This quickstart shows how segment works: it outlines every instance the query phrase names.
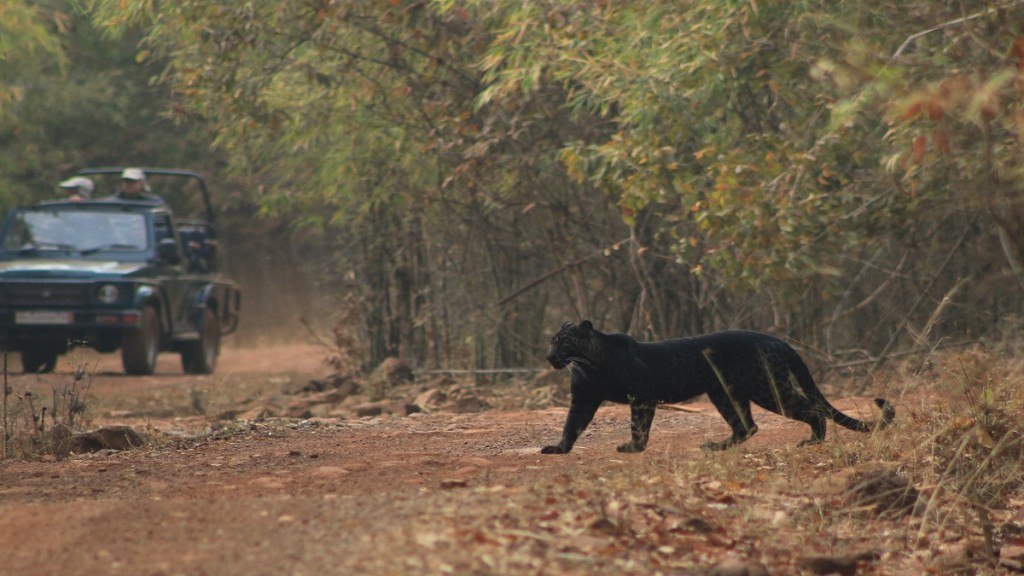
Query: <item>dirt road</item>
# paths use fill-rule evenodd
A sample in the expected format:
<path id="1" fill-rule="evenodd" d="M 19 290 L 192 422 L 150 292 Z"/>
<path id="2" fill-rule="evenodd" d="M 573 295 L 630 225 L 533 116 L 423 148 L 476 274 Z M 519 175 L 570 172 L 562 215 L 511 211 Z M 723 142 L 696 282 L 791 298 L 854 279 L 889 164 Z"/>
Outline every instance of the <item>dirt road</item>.
<path id="1" fill-rule="evenodd" d="M 0 574 L 124 575 L 393 574 L 687 574 L 726 561 L 764 563 L 783 573 L 797 562 L 790 538 L 801 538 L 793 522 L 815 507 L 800 496 L 808 487 L 782 477 L 767 505 L 738 506 L 768 469 L 777 470 L 786 459 L 830 461 L 836 450 L 866 436 L 830 430 L 830 444 L 798 452 L 792 446 L 809 433 L 806 426 L 761 412 L 756 414 L 761 432 L 742 449 L 723 455 L 706 455 L 696 447 L 728 430 L 709 404 L 692 404 L 693 412 L 659 411 L 647 453 L 623 456 L 613 449 L 628 436 L 628 409 L 606 406 L 571 455 L 540 456 L 538 447 L 557 440 L 565 413 L 561 408 L 457 414 L 442 412 L 354 419 L 277 419 L 224 422 L 209 416 L 287 383 L 324 374 L 317 349 L 295 346 L 259 350 L 225 350 L 217 376 L 182 376 L 173 355 L 162 360 L 156 376 L 134 379 L 117 374 L 116 358 L 78 358 L 92 371 L 90 399 L 95 424 L 129 424 L 151 435 L 146 447 L 131 451 L 0 463 Z M 11 376 L 14 390 L 35 389 L 40 396 L 69 378 L 70 362 L 52 376 Z M 867 399 L 837 401 L 840 408 L 870 416 Z"/>

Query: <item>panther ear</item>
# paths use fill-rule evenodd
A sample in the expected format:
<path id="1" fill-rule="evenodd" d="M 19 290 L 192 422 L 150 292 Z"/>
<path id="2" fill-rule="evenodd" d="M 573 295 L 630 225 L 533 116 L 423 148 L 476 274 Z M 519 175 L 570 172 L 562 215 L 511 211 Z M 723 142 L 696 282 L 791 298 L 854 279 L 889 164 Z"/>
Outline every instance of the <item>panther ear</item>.
<path id="1" fill-rule="evenodd" d="M 579 326 L 580 330 L 585 333 L 593 330 L 593 324 L 588 320 L 582 320 Z"/>
<path id="2" fill-rule="evenodd" d="M 567 321 L 562 324 L 560 330 L 565 330 L 570 328 L 573 327 L 573 323 L 569 321 Z"/>

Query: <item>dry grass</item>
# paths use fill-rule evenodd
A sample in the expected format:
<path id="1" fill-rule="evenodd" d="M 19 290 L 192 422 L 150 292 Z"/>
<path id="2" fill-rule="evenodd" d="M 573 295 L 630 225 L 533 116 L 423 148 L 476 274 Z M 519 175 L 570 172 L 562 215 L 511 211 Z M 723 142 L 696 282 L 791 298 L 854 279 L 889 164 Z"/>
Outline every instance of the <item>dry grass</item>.
<path id="1" fill-rule="evenodd" d="M 4 439 L 0 460 L 11 458 L 28 458 L 47 453 L 52 453 L 54 448 L 53 429 L 60 426 L 72 431 L 87 424 L 91 379 L 84 365 L 80 365 L 61 386 L 52 387 L 49 398 L 27 389 L 19 390 L 9 384 L 10 358 L 5 358 L 2 368 L 3 388 L 2 410 L 0 414 L 0 427 L 3 431 Z"/>

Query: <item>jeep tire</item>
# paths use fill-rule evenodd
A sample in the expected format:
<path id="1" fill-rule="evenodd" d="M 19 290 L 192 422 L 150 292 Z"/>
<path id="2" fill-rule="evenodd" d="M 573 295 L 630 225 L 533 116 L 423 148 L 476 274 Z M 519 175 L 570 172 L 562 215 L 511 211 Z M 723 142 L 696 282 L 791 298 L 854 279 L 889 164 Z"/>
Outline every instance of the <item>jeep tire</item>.
<path id="1" fill-rule="evenodd" d="M 146 306 L 142 312 L 138 329 L 125 333 L 122 342 L 122 363 L 126 373 L 132 375 L 150 375 L 154 372 L 160 347 L 160 339 L 161 329 L 160 322 L 155 306 Z"/>
<path id="2" fill-rule="evenodd" d="M 21 360 L 24 373 L 50 373 L 55 369 L 59 353 L 48 347 L 41 348 L 21 350 Z"/>
<path id="3" fill-rule="evenodd" d="M 202 313 L 198 327 L 199 339 L 184 343 L 181 349 L 182 368 L 186 374 L 210 374 L 214 372 L 220 348 L 220 328 L 217 317 L 213 309 L 205 308 Z"/>

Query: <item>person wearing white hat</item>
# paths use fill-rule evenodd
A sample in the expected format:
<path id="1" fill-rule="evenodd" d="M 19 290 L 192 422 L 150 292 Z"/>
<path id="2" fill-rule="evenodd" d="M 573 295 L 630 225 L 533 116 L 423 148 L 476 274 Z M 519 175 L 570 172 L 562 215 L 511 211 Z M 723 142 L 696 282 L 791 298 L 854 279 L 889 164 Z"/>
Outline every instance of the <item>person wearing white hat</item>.
<path id="1" fill-rule="evenodd" d="M 58 186 L 66 191 L 68 200 L 78 201 L 90 199 L 94 188 L 94 183 L 89 178 L 78 176 L 60 182 Z"/>
<path id="2" fill-rule="evenodd" d="M 142 201 L 151 202 L 163 202 L 158 196 L 149 193 L 150 189 L 143 170 L 139 168 L 125 168 L 122 173 L 119 189 L 114 198 L 125 200 Z"/>

